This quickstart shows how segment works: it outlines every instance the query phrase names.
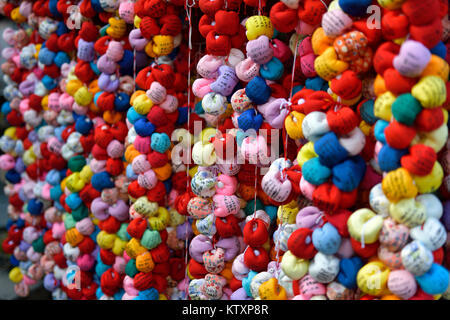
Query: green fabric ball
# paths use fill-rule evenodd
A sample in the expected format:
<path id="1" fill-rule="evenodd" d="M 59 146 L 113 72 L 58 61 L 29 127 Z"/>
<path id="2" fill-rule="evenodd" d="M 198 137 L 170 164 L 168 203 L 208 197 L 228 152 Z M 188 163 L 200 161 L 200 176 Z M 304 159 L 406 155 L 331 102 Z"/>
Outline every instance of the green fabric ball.
<path id="1" fill-rule="evenodd" d="M 134 259 L 130 259 L 126 265 L 125 270 L 125 272 L 128 276 L 133 278 L 139 271 L 136 266 L 136 260 Z"/>
<path id="2" fill-rule="evenodd" d="M 32 242 L 32 246 L 34 251 L 39 253 L 43 253 L 45 249 L 45 244 L 43 240 L 43 235 Z"/>
<path id="3" fill-rule="evenodd" d="M 392 113 L 394 117 L 397 121 L 401 123 L 409 126 L 413 125 L 417 115 L 421 112 L 422 108 L 420 102 L 409 93 L 399 95 L 392 105 Z"/>
<path id="4" fill-rule="evenodd" d="M 124 241 L 128 241 L 131 239 L 129 238 L 128 237 L 127 228 L 129 224 L 127 223 L 122 223 L 117 233 L 116 233 L 119 238 Z"/>
<path id="5" fill-rule="evenodd" d="M 254 206 L 255 200 L 253 199 L 249 201 L 248 201 L 246 206 L 244 209 L 245 214 L 248 216 L 254 213 L 255 208 L 254 210 L 255 204 Z M 256 199 L 256 211 L 259 210 L 264 210 L 264 206 L 262 202 L 258 199 Z"/>
<path id="6" fill-rule="evenodd" d="M 141 245 L 147 249 L 150 250 L 158 246 L 161 242 L 162 241 L 159 232 L 155 230 L 150 230 L 146 229 L 141 239 Z"/>
<path id="7" fill-rule="evenodd" d="M 75 221 L 79 221 L 89 216 L 89 212 L 87 207 L 84 205 L 80 205 L 77 209 L 73 210 L 72 211 L 71 215 Z"/>
<path id="8" fill-rule="evenodd" d="M 67 213 L 65 214 L 64 225 L 66 230 L 68 230 L 74 228 L 76 224 L 76 222 L 72 215 Z"/>
<path id="9" fill-rule="evenodd" d="M 70 158 L 68 162 L 68 168 L 73 172 L 80 172 L 82 169 L 86 164 L 86 160 L 83 155 L 78 155 Z"/>

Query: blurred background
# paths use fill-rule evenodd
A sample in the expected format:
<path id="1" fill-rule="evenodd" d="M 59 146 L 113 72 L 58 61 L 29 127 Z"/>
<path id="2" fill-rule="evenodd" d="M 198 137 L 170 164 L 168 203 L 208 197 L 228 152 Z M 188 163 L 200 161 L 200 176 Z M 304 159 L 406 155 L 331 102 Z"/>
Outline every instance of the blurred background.
<path id="1" fill-rule="evenodd" d="M 15 299 L 26 300 L 47 299 L 51 299 L 51 294 L 42 287 L 41 282 L 34 286 L 31 291 L 29 297 L 25 298 L 21 298 L 16 295 L 14 291 L 14 284 L 9 279 L 8 274 L 11 268 L 9 261 L 9 255 L 5 254 L 0 247 L 0 299 Z M 0 171 L 0 244 L 7 236 L 6 224 L 8 220 L 7 208 L 8 204 L 8 198 L 4 195 L 5 177 L 4 179 L 5 172 Z M 6 28 L 16 28 L 16 25 L 12 21 L 1 16 L 0 21 L 0 52 L 4 48 L 8 46 L 1 36 Z M 0 105 L 4 103 L 3 92 L 5 85 L 1 71 L 0 72 Z M 9 126 L 2 114 L 0 114 L 0 136 L 3 135 L 3 131 Z M 6 61 L 0 54 L 0 64 Z M 0 150 L 0 156 L 2 153 Z"/>

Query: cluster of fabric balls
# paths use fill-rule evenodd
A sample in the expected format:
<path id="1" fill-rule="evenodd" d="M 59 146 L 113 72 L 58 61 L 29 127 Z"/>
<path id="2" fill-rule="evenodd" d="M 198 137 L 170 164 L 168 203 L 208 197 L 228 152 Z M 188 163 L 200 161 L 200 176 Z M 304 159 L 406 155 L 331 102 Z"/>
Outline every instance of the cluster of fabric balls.
<path id="1" fill-rule="evenodd" d="M 8 210 L 7 236 L 1 250 L 11 255 L 9 275 L 18 296 L 28 296 L 32 286 L 41 283 L 54 299 L 91 300 L 425 300 L 450 299 L 450 183 L 450 160 L 448 134 L 450 36 L 447 2 L 442 0 L 284 0 L 267 7 L 266 1 L 244 0 L 165 1 L 161 0 L 1 1 L 0 12 L 17 26 L 3 30 L 2 37 L 9 46 L 2 51 L 3 102 L 0 112 L 8 124 L 0 140 L 0 168 L 5 174 Z"/>

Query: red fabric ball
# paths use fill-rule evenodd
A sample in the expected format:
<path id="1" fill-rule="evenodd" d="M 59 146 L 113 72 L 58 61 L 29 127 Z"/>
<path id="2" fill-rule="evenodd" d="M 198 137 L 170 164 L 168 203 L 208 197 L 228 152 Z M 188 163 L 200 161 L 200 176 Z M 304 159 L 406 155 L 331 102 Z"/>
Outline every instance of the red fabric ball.
<path id="1" fill-rule="evenodd" d="M 326 113 L 326 117 L 331 131 L 332 131 L 338 135 L 345 135 L 349 133 L 359 125 L 359 119 L 355 112 L 350 108 L 345 106 L 345 107 L 338 109 L 340 110 L 331 109 Z"/>
<path id="2" fill-rule="evenodd" d="M 90 63 L 86 61 L 81 60 L 80 59 L 75 67 L 74 73 L 78 78 L 78 79 L 85 83 L 90 83 L 95 77 L 96 76 L 94 72 L 90 66 Z"/>
<path id="3" fill-rule="evenodd" d="M 191 258 L 188 265 L 190 275 L 196 279 L 199 279 L 204 278 L 204 277 L 208 272 L 205 268 L 203 264 L 201 264 L 193 259 Z"/>
<path id="4" fill-rule="evenodd" d="M 110 216 L 107 219 L 100 221 L 98 225 L 100 229 L 105 231 L 108 233 L 113 234 L 117 232 L 120 228 L 121 224 L 122 223 L 115 218 L 116 217 Z"/>
<path id="5" fill-rule="evenodd" d="M 321 0 L 304 0 L 303 4 L 299 4 L 298 13 L 298 18 L 308 24 L 312 25 L 316 25 L 320 23 L 323 15 L 327 10 L 327 8 Z"/>
<path id="6" fill-rule="evenodd" d="M 213 0 L 215 1 L 207 0 L 200 0 L 199 3 L 199 7 L 201 11 L 211 17 L 215 17 L 214 16 L 216 12 L 224 7 L 224 1 L 222 0 Z"/>
<path id="7" fill-rule="evenodd" d="M 109 250 L 104 249 L 100 249 L 100 258 L 101 260 L 104 264 L 112 266 L 114 264 L 115 260 L 115 256 L 113 252 Z"/>
<path id="8" fill-rule="evenodd" d="M 369 258 L 373 256 L 377 255 L 377 251 L 379 246 L 380 245 L 378 241 L 374 243 L 370 244 L 365 244 L 364 248 L 363 248 L 361 243 L 350 237 L 351 243 L 353 249 L 357 255 L 363 258 Z"/>
<path id="9" fill-rule="evenodd" d="M 198 28 L 201 35 L 205 38 L 206 38 L 209 32 L 215 30 L 215 26 L 211 24 L 214 22 L 214 19 L 209 16 L 205 14 L 199 20 Z"/>
<path id="10" fill-rule="evenodd" d="M 160 34 L 160 28 L 156 20 L 150 17 L 147 16 L 142 19 L 140 23 L 139 28 L 143 37 L 147 39 L 151 39 L 154 36 Z"/>
<path id="11" fill-rule="evenodd" d="M 393 68 L 393 60 L 398 54 L 400 50 L 400 46 L 392 42 L 385 42 L 379 46 L 375 53 L 373 60 L 373 65 L 375 70 L 378 74 L 383 75 L 386 69 Z"/>
<path id="12" fill-rule="evenodd" d="M 410 28 L 411 39 L 421 42 L 424 45 L 429 49 L 435 47 L 440 41 L 442 37 L 443 29 L 441 19 L 436 18 L 433 22 L 427 25 L 419 26 L 412 25 Z"/>
<path id="13" fill-rule="evenodd" d="M 444 122 L 444 114 L 442 108 L 431 108 L 433 109 L 424 108 L 417 116 L 415 120 L 415 126 L 419 132 L 420 131 L 429 132 L 438 129 Z"/>
<path id="14" fill-rule="evenodd" d="M 89 237 L 84 237 L 83 239 L 77 246 L 82 254 L 89 254 L 94 251 L 94 250 L 96 247 L 96 243 Z"/>
<path id="15" fill-rule="evenodd" d="M 284 4 L 284 3 L 280 1 L 273 5 L 270 11 L 270 19 L 275 29 L 283 33 L 288 33 L 294 30 L 298 23 L 299 19 L 297 15 L 297 9 L 291 9 Z"/>
<path id="16" fill-rule="evenodd" d="M 287 243 L 288 247 L 292 254 L 299 258 L 308 260 L 313 258 L 317 252 L 317 251 L 313 244 L 312 239 L 312 235 L 313 231 L 308 228 L 299 228 L 292 233 L 289 238 Z"/>
<path id="17" fill-rule="evenodd" d="M 162 25 L 161 29 L 160 30 L 160 34 L 165 35 L 175 36 L 179 34 L 181 32 L 182 28 L 182 24 L 180 19 L 177 15 L 173 14 L 167 14 L 162 17 L 159 21 L 160 25 Z"/>
<path id="18" fill-rule="evenodd" d="M 423 25 L 430 24 L 433 20 L 439 16 L 439 12 L 440 8 L 438 0 L 409 0 L 404 2 L 401 8 L 403 12 L 408 18 L 412 25 Z"/>
<path id="19" fill-rule="evenodd" d="M 405 93 L 409 93 L 414 85 L 417 83 L 417 79 L 412 78 L 401 75 L 395 68 L 389 68 L 384 71 L 383 77 L 385 82 L 386 89 L 391 92 L 395 95 L 399 95 Z"/>
<path id="20" fill-rule="evenodd" d="M 222 218 L 220 217 L 216 217 L 215 223 L 218 235 L 222 238 L 228 238 L 234 236 L 239 236 L 243 233 L 242 232 L 239 226 L 239 219 L 234 215 L 230 215 Z"/>
<path id="21" fill-rule="evenodd" d="M 127 227 L 127 231 L 130 236 L 137 239 L 141 239 L 144 233 L 147 228 L 147 220 L 143 218 L 138 218 L 131 220 L 131 221 Z"/>
<path id="22" fill-rule="evenodd" d="M 261 246 L 268 240 L 269 236 L 267 228 L 264 222 L 260 219 L 253 219 L 246 223 L 243 230 L 244 242 L 252 247 L 257 247 Z"/>
<path id="23" fill-rule="evenodd" d="M 137 290 L 142 291 L 149 289 L 153 284 L 153 275 L 151 272 L 147 273 L 139 272 L 133 279 L 133 285 Z"/>
<path id="24" fill-rule="evenodd" d="M 168 261 L 170 257 L 170 253 L 169 248 L 166 243 L 161 243 L 156 247 L 151 250 L 150 251 L 152 257 L 154 262 L 157 263 L 162 263 Z"/>
<path id="25" fill-rule="evenodd" d="M 408 147 L 414 138 L 416 134 L 416 130 L 413 128 L 400 123 L 394 120 L 386 127 L 384 132 L 386 140 L 390 147 L 397 149 L 404 149 Z"/>
<path id="26" fill-rule="evenodd" d="M 239 15 L 237 12 L 231 11 L 220 10 L 215 13 L 215 31 L 218 33 L 216 34 L 233 36 L 239 32 L 240 21 L 239 20 Z"/>
<path id="27" fill-rule="evenodd" d="M 244 257 L 244 262 L 247 267 L 252 270 L 257 272 L 261 272 L 267 269 L 267 266 L 269 262 L 269 256 L 266 250 L 262 247 L 250 247 L 250 246 L 245 250 Z"/>
<path id="28" fill-rule="evenodd" d="M 437 155 L 435 151 L 431 147 L 421 144 L 417 144 L 410 147 L 409 154 L 402 157 L 401 160 L 401 165 L 411 173 L 415 175 L 424 176 L 429 174 L 432 170 L 435 163 L 437 159 Z"/>
<path id="29" fill-rule="evenodd" d="M 146 194 L 149 201 L 153 202 L 162 203 L 162 206 L 164 206 L 164 202 L 166 193 L 166 189 L 164 185 L 161 181 L 158 181 L 155 187 L 148 191 L 147 190 L 147 194 Z"/>
<path id="30" fill-rule="evenodd" d="M 405 37 L 408 33 L 409 21 L 407 16 L 403 14 L 400 10 L 396 10 L 390 11 L 386 10 L 386 12 L 383 16 L 381 22 L 383 36 L 388 40 L 392 40 L 401 38 Z"/>
<path id="31" fill-rule="evenodd" d="M 228 56 L 229 53 L 231 49 L 231 44 L 230 37 L 225 35 L 220 35 L 214 31 L 210 31 L 212 32 L 209 32 L 206 38 L 206 46 L 207 54 L 218 56 Z"/>

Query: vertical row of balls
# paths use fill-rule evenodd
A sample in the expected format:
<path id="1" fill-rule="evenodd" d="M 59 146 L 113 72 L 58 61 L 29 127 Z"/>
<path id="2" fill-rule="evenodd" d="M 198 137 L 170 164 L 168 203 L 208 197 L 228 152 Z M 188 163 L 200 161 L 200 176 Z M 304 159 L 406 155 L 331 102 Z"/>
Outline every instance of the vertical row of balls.
<path id="1" fill-rule="evenodd" d="M 138 1 L 135 5 L 135 28 L 129 35 L 130 42 L 136 51 L 144 51 L 147 56 L 155 59 L 155 62 L 139 71 L 136 78 L 138 89 L 131 97 L 131 107 L 127 114 L 127 124 L 129 128 L 126 153 L 127 167 L 127 178 L 131 181 L 128 186 L 129 197 L 132 202 L 130 209 L 130 223 L 127 228 L 129 239 L 125 250 L 127 259 L 126 274 L 123 284 L 126 292 L 124 299 L 150 300 L 167 299 L 166 294 L 169 285 L 174 286 L 171 282 L 172 277 L 181 280 L 178 268 L 184 270 L 183 261 L 173 256 L 170 248 L 167 244 L 168 234 L 166 228 L 182 223 L 182 221 L 175 222 L 178 213 L 167 210 L 167 194 L 172 190 L 172 182 L 179 184 L 172 176 L 171 153 L 171 138 L 176 126 L 186 122 L 187 107 L 180 107 L 185 101 L 186 80 L 181 69 L 177 72 L 180 65 L 177 57 L 181 40 L 182 23 L 179 17 L 177 8 L 160 1 Z"/>
<path id="2" fill-rule="evenodd" d="M 98 81 L 99 90 L 94 97 L 94 102 L 102 117 L 95 125 L 94 134 L 95 144 L 93 148 L 94 159 L 90 162 L 95 173 L 93 177 L 92 184 L 98 193 L 91 205 L 91 210 L 98 224 L 99 232 L 96 237 L 99 248 L 96 256 L 97 264 L 95 270 L 96 275 L 99 279 L 99 286 L 96 293 L 96 299 L 113 299 L 120 300 L 123 295 L 122 282 L 125 272 L 125 261 L 122 257 L 127 240 L 125 230 L 129 219 L 128 214 L 129 207 L 126 192 L 126 182 L 124 161 L 125 143 L 127 132 L 125 121 L 125 112 L 129 107 L 129 96 L 133 90 L 131 76 L 133 72 L 133 54 L 127 38 L 127 27 L 125 22 L 121 17 L 113 16 L 109 19 L 110 26 L 106 28 L 107 38 L 97 40 L 96 44 L 99 57 L 96 62 L 96 66 L 100 74 Z M 102 28 L 99 35 L 103 35 Z"/>
<path id="3" fill-rule="evenodd" d="M 446 50 L 441 38 L 443 30 L 441 20 L 447 13 L 448 5 L 438 1 L 427 1 L 426 6 L 434 8 L 433 13 L 419 14 L 420 5 L 414 1 L 404 1 L 400 3 L 380 3 L 384 8 L 382 20 L 382 33 L 386 42 L 379 46 L 374 57 L 374 65 L 377 75 L 374 85 L 375 95 L 374 114 L 378 119 L 375 124 L 374 131 L 376 140 L 375 157 L 380 170 L 384 172 L 382 183 L 375 186 L 371 192 L 371 205 L 374 212 L 358 212 L 361 219 L 371 226 L 371 244 L 381 243 L 378 250 L 379 264 L 383 275 L 379 277 L 370 273 L 371 263 L 365 265 L 358 274 L 358 285 L 363 292 L 372 296 L 382 296 L 390 293 L 395 299 L 439 298 L 449 287 L 449 271 L 441 265 L 443 261 L 443 247 L 447 238 L 445 227 L 440 221 L 443 213 L 442 204 L 434 194 L 442 184 L 444 172 L 438 160 L 438 154 L 444 147 L 448 136 L 447 113 L 448 64 L 445 60 Z M 379 290 L 368 287 L 364 281 L 372 277 L 382 281 Z M 420 267 L 412 257 L 413 252 L 420 251 Z M 413 57 L 405 58 L 413 52 Z"/>
<path id="4" fill-rule="evenodd" d="M 307 78 L 304 87 L 300 85 L 294 86 L 291 111 L 284 121 L 286 133 L 300 148 L 292 170 L 297 171 L 301 168 L 301 179 L 296 184 L 308 201 L 314 201 L 320 208 L 309 206 L 302 209 L 303 203 L 294 202 L 280 207 L 282 223 L 274 236 L 282 257 L 278 280 L 285 289 L 288 299 L 325 299 L 329 287 L 331 292 L 342 289 L 337 282 L 332 282 L 339 274 L 339 260 L 334 254 L 341 258 L 350 257 L 353 253 L 348 238 L 346 244 L 341 246 L 341 237 L 347 237 L 345 222 L 351 212 L 340 209 L 354 206 L 357 196 L 357 189 L 364 176 L 366 167 L 364 158 L 357 156 L 365 146 L 365 137 L 358 127 L 360 120 L 351 107 L 361 99 L 362 84 L 355 73 L 349 73 L 328 83 L 314 76 L 318 73 L 323 79 L 323 75 L 315 69 L 316 57 L 315 46 L 318 38 L 308 36 L 317 33 L 316 27 L 301 23 L 296 25 L 295 16 L 299 3 L 276 4 L 272 9 L 271 16 L 276 26 L 284 15 L 291 14 L 292 27 L 284 26 L 289 31 L 295 28 L 297 33 L 301 36 L 298 47 L 292 47 L 297 56 L 295 71 Z M 328 134 L 336 137 L 336 144 L 347 155 L 340 159 L 336 158 L 336 163 L 327 165 L 326 160 L 314 151 L 316 142 Z M 324 2 L 315 4 L 320 15 L 310 17 L 320 21 L 325 18 L 326 6 Z M 313 161 L 330 173 L 321 176 L 315 168 Z M 341 202 L 341 193 L 354 191 L 349 200 Z M 340 176 L 341 170 L 339 166 L 351 168 L 351 179 L 347 173 Z M 314 7 L 306 2 L 300 8 L 305 14 Z M 340 144 L 337 135 L 342 135 L 341 139 L 346 149 Z M 315 115 L 317 120 L 310 121 Z M 342 94 L 348 95 L 343 99 Z"/>
<path id="5" fill-rule="evenodd" d="M 90 211 L 91 202 L 100 195 L 101 190 L 95 187 L 93 176 L 100 170 L 104 169 L 106 163 L 96 162 L 97 158 L 105 154 L 104 150 L 98 148 L 97 142 L 98 138 L 95 134 L 95 126 L 105 121 L 97 116 L 101 111 L 93 97 L 100 91 L 97 78 L 100 72 L 97 68 L 95 61 L 96 57 L 103 48 L 102 43 L 96 43 L 99 33 L 97 27 L 91 22 L 86 21 L 82 23 L 81 27 L 74 41 L 77 51 L 75 64 L 71 66 L 68 78 L 66 83 L 64 96 L 68 103 L 72 103 L 72 110 L 76 119 L 75 124 L 67 128 L 66 142 L 62 149 L 71 164 L 68 177 L 61 189 L 63 193 L 61 200 L 67 212 L 64 221 L 66 232 L 63 240 L 65 249 L 74 253 L 66 257 L 68 266 L 75 265 L 80 269 L 81 281 L 81 288 L 74 288 L 62 287 L 70 299 L 95 299 L 99 280 L 95 282 L 94 266 L 97 258 L 96 239 L 98 228 L 94 226 Z M 94 155 L 94 160 L 90 154 Z"/>
<path id="6" fill-rule="evenodd" d="M 50 90 L 55 89 L 59 75 L 55 57 L 58 47 L 54 48 L 47 56 L 47 64 L 42 63 L 45 59 L 38 56 L 44 38 L 48 42 L 52 34 L 54 44 L 59 36 L 66 32 L 62 24 L 57 24 L 58 29 L 50 28 L 41 33 L 42 37 L 35 32 L 32 34 L 33 38 L 26 37 L 25 29 L 21 29 L 22 35 L 17 38 L 25 45 L 24 41 L 32 41 L 21 53 L 17 61 L 26 71 L 22 74 L 22 81 L 19 86 L 19 91 L 22 99 L 16 109 L 22 114 L 28 132 L 27 137 L 23 137 L 22 158 L 18 163 L 21 168 L 19 172 L 24 176 L 22 193 L 18 195 L 24 203 L 28 202 L 24 208 L 26 238 L 21 241 L 21 245 L 15 249 L 15 255 L 21 260 L 19 273 L 16 268 L 11 271 L 16 274 L 10 279 L 20 276 L 23 280 L 15 286 L 15 290 L 20 297 L 28 295 L 30 285 L 43 278 L 44 272 L 40 261 L 48 243 L 53 241 L 51 229 L 52 225 L 44 216 L 44 211 L 51 209 L 52 204 L 49 193 L 50 187 L 47 176 L 52 167 L 62 170 L 66 166 L 65 162 L 56 151 L 47 145 L 54 130 L 58 125 L 57 120 L 47 124 L 43 123 L 43 114 L 47 108 Z M 31 10 L 30 3 L 26 3 L 17 8 L 19 12 L 13 20 L 19 23 L 27 21 L 26 17 L 29 17 L 29 25 L 36 24 L 37 17 L 30 17 Z M 20 34 L 7 29 L 5 38 L 12 40 Z M 67 118 L 61 117 L 59 122 L 64 123 Z M 5 53 L 9 55 L 14 52 L 6 49 Z M 57 27 L 54 20 L 52 26 Z M 60 51 L 60 56 L 65 54 Z M 56 30 L 57 34 L 51 33 Z M 29 150 L 23 152 L 24 148 Z"/>
<path id="7" fill-rule="evenodd" d="M 189 295 L 191 299 L 204 299 L 213 300 L 230 298 L 232 291 L 228 286 L 232 280 L 232 260 L 243 250 L 242 233 L 239 223 L 242 219 L 241 200 L 236 195 L 238 183 L 234 175 L 241 169 L 237 161 L 235 137 L 227 133 L 220 133 L 214 128 L 204 128 L 197 138 L 192 150 L 192 159 L 198 167 L 194 168 L 197 172 L 193 175 L 190 186 L 192 194 L 187 207 L 187 212 L 194 220 L 193 228 L 196 235 L 192 240 L 189 247 L 190 259 L 188 267 L 189 285 Z M 202 100 L 196 106 L 195 111 L 205 119 L 209 127 L 234 128 L 229 118 L 232 111 L 229 107 L 229 101 L 239 82 L 235 70 L 236 64 L 243 60 L 244 56 L 241 50 L 245 40 L 245 29 L 239 22 L 238 12 L 222 10 L 225 4 L 220 1 L 200 2 L 200 9 L 204 13 L 199 22 L 199 31 L 206 39 L 206 54 L 197 64 L 197 74 L 203 77 L 196 80 L 193 85 L 193 94 Z M 240 3 L 230 3 L 229 10 L 238 10 Z"/>
<path id="8" fill-rule="evenodd" d="M 291 79 L 287 71 L 291 67 L 290 60 L 292 56 L 289 47 L 276 37 L 280 34 L 273 28 L 270 18 L 263 16 L 254 16 L 247 19 L 246 24 L 248 42 L 246 48 L 247 58 L 237 66 L 238 77 L 247 84 L 244 89 L 235 93 L 232 102 L 237 122 L 237 127 L 241 130 L 260 130 L 258 135 L 242 138 L 236 135 L 241 157 L 258 168 L 250 173 L 246 164 L 237 176 L 241 179 L 241 193 L 245 194 L 248 188 L 259 196 L 257 200 L 249 194 L 244 196 L 245 199 L 250 198 L 245 209 L 247 217 L 243 231 L 246 248 L 240 262 L 238 258 L 233 266 L 241 280 L 242 287 L 233 294 L 240 298 L 287 300 L 286 291 L 279 283 L 280 275 L 268 261 L 278 259 L 277 247 L 272 243 L 271 224 L 276 221 L 277 211 L 282 212 L 283 205 L 291 204 L 293 199 L 298 195 L 298 188 L 292 188 L 291 176 L 286 173 L 292 167 L 292 163 L 284 158 L 275 159 L 281 151 L 288 152 L 283 133 L 280 135 L 285 119 L 289 112 L 290 103 L 288 99 Z M 246 182 L 248 173 L 257 183 L 255 191 L 254 182 Z M 241 269 L 245 270 L 245 274 L 239 274 Z M 282 140 L 283 148 L 278 144 Z M 264 173 L 263 179 L 258 177 Z M 276 82 L 283 82 L 282 86 Z"/>

